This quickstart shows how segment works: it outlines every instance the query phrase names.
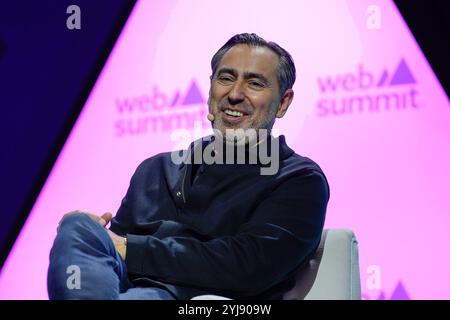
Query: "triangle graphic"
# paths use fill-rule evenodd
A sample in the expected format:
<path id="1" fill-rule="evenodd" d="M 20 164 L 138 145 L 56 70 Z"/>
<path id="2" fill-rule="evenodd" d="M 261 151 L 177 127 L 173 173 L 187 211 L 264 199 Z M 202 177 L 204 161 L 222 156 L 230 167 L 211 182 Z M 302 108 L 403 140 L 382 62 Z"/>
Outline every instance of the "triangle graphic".
<path id="1" fill-rule="evenodd" d="M 196 80 L 193 80 L 189 89 L 182 103 L 180 104 L 185 105 L 196 104 L 200 104 L 205 102 L 199 89 L 195 81 Z"/>
<path id="2" fill-rule="evenodd" d="M 404 59 L 402 59 L 399 64 L 391 80 L 390 85 L 396 85 L 409 84 L 416 83 L 416 81 L 413 76 L 411 72 Z"/>
<path id="3" fill-rule="evenodd" d="M 392 295 L 390 300 L 410 300 L 409 296 L 406 291 L 401 281 L 399 281 Z"/>

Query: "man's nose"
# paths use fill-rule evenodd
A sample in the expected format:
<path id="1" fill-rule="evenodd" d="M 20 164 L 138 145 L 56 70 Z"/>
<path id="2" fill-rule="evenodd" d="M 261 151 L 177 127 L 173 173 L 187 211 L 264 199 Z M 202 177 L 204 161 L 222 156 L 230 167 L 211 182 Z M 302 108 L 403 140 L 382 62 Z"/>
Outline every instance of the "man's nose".
<path id="1" fill-rule="evenodd" d="M 237 81 L 233 86 L 231 90 L 228 95 L 228 99 L 230 104 L 233 105 L 238 104 L 243 101 L 244 101 L 245 97 L 244 92 L 244 87 L 242 82 L 241 81 Z"/>

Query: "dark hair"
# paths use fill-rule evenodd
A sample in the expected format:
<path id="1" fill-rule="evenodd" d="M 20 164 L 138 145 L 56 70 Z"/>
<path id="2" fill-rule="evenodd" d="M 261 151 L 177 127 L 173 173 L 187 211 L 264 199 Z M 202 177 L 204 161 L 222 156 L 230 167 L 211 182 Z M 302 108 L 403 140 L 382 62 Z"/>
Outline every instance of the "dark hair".
<path id="1" fill-rule="evenodd" d="M 231 38 L 216 52 L 212 58 L 211 63 L 212 75 L 214 76 L 217 70 L 218 65 L 227 51 L 234 46 L 240 44 L 246 44 L 250 46 L 265 47 L 269 48 L 279 56 L 278 77 L 280 96 L 288 89 L 292 88 L 296 78 L 296 69 L 291 55 L 283 48 L 274 42 L 268 42 L 254 33 L 250 34 L 248 33 L 236 34 Z"/>

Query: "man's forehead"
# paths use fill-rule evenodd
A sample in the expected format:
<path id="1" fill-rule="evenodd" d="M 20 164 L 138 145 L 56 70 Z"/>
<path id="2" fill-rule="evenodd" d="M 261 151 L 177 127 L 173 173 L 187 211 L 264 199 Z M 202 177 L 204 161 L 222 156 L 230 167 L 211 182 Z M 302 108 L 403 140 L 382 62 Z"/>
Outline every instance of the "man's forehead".
<path id="1" fill-rule="evenodd" d="M 278 55 L 269 48 L 260 46 L 252 46 L 244 44 L 241 44 L 234 46 L 227 51 L 220 62 L 218 69 L 227 68 L 233 69 L 238 72 L 247 72 L 262 73 L 268 76 L 277 74 L 279 59 Z"/>

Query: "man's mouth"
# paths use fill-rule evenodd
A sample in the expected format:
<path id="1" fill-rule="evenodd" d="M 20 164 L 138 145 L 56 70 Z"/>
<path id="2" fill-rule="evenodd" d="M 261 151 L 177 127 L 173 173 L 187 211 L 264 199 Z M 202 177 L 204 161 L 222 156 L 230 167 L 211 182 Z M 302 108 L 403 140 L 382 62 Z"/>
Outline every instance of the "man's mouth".
<path id="1" fill-rule="evenodd" d="M 240 117 L 244 115 L 244 113 L 239 111 L 229 110 L 231 109 L 225 109 L 224 112 L 225 114 L 235 117 Z"/>
<path id="2" fill-rule="evenodd" d="M 223 114 L 223 120 L 231 124 L 235 124 L 239 123 L 245 119 L 247 118 L 248 114 L 242 111 L 233 110 L 231 109 L 226 108 L 222 110 Z"/>

